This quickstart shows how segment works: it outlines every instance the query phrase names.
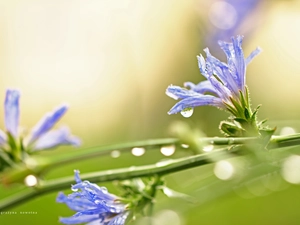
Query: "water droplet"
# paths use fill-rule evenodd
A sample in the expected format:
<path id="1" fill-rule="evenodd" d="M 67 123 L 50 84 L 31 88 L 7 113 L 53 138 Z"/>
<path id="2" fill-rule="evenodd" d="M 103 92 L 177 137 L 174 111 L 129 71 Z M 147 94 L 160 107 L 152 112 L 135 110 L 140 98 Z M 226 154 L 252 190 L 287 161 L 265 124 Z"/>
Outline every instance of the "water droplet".
<path id="1" fill-rule="evenodd" d="M 181 144 L 181 147 L 184 148 L 189 148 L 189 145 L 187 144 Z"/>
<path id="2" fill-rule="evenodd" d="M 108 194 L 108 191 L 106 187 L 101 187 L 102 192 L 106 194 L 107 192 Z"/>
<path id="3" fill-rule="evenodd" d="M 161 147 L 160 151 L 161 151 L 162 154 L 166 156 L 170 156 L 174 154 L 175 150 L 175 146 L 173 145 L 168 145 L 170 146 L 165 146 Z"/>
<path id="4" fill-rule="evenodd" d="M 145 153 L 145 149 L 146 148 L 136 147 L 131 150 L 133 151 L 131 151 L 134 156 L 141 156 Z"/>
<path id="5" fill-rule="evenodd" d="M 209 152 L 213 150 L 214 146 L 215 145 L 206 145 L 208 146 L 204 146 L 203 149 L 204 152 Z"/>
<path id="6" fill-rule="evenodd" d="M 121 154 L 120 151 L 116 150 L 115 150 L 111 152 L 111 157 L 114 158 L 118 158 L 120 155 Z"/>
<path id="7" fill-rule="evenodd" d="M 38 181 L 36 177 L 33 175 L 28 175 L 24 180 L 25 185 L 31 187 L 36 185 Z"/>
<path id="8" fill-rule="evenodd" d="M 186 108 L 181 111 L 181 115 L 186 118 L 191 117 L 193 113 L 194 109 L 190 107 L 189 107 L 187 108 Z"/>
<path id="9" fill-rule="evenodd" d="M 73 188 L 73 185 L 71 188 L 72 191 L 77 192 L 79 190 L 77 188 Z"/>

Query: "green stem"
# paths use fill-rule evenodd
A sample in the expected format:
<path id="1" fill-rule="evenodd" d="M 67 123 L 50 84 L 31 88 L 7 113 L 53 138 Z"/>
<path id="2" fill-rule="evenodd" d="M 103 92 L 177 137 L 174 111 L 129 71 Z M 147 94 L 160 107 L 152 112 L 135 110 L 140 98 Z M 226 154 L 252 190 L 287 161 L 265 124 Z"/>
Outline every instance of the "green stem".
<path id="1" fill-rule="evenodd" d="M 58 165 L 79 161 L 86 159 L 93 158 L 99 156 L 110 154 L 113 150 L 117 150 L 121 152 L 129 152 L 132 148 L 137 147 L 158 147 L 168 145 L 177 145 L 181 143 L 179 139 L 173 138 L 168 138 L 164 139 L 160 139 L 146 140 L 127 143 L 118 144 L 94 147 L 79 150 L 75 151 L 70 151 L 64 154 L 60 154 L 56 156 L 51 156 L 46 160 L 46 164 L 42 166 L 40 172 L 47 169 L 51 167 L 55 167 Z M 256 137 L 238 138 L 233 138 L 216 137 L 212 138 L 202 138 L 198 140 L 204 144 L 221 145 L 225 145 L 244 144 L 253 141 L 257 139 Z M 43 157 L 37 157 L 38 160 Z"/>
<path id="2" fill-rule="evenodd" d="M 97 172 L 90 173 L 81 175 L 82 180 L 88 180 L 91 182 L 98 183 L 111 181 L 118 180 L 125 180 L 134 178 L 139 177 L 146 177 L 156 175 L 161 176 L 195 167 L 211 163 L 218 160 L 229 158 L 235 156 L 239 152 L 238 148 L 228 151 L 227 147 L 226 149 L 221 149 L 199 155 L 187 157 L 179 159 L 162 162 L 150 165 L 126 168 Z M 46 181 L 40 181 L 38 185 L 30 190 L 26 189 L 26 190 L 8 198 L 1 201 L 0 204 L 0 211 L 6 210 L 11 207 L 12 207 L 41 195 L 48 193 L 57 191 L 65 189 L 70 187 L 70 184 L 74 183 L 74 176 L 62 178 Z"/>
<path id="3" fill-rule="evenodd" d="M 216 150 L 212 152 L 202 154 L 150 165 L 111 170 L 100 172 L 90 173 L 82 175 L 82 179 L 88 180 L 91 182 L 106 182 L 116 180 L 121 180 L 156 175 L 160 176 L 199 166 L 207 164 L 217 160 L 228 158 L 234 156 L 232 153 L 238 153 L 238 148 L 233 148 L 229 153 L 227 149 Z M 109 153 L 113 150 L 127 151 L 136 146 L 148 147 L 155 146 L 162 146 L 172 144 L 180 144 L 180 140 L 171 138 L 172 139 L 161 139 L 133 142 L 129 143 L 105 146 L 79 150 L 53 157 L 43 166 L 41 166 L 39 171 L 33 170 L 37 173 L 54 166 L 89 158 Z M 63 189 L 68 188 L 74 181 L 74 176 L 47 181 L 41 181 L 38 186 L 31 189 L 27 189 L 0 202 L 0 211 L 4 210 L 41 195 Z M 249 137 L 245 138 L 204 138 L 200 139 L 203 143 L 217 145 L 232 145 L 243 144 L 253 142 L 258 139 L 255 137 Z M 272 136 L 270 141 L 271 147 L 291 146 L 300 145 L 300 133 L 297 134 L 281 136 Z M 25 175 L 33 172 L 29 170 L 20 174 Z"/>

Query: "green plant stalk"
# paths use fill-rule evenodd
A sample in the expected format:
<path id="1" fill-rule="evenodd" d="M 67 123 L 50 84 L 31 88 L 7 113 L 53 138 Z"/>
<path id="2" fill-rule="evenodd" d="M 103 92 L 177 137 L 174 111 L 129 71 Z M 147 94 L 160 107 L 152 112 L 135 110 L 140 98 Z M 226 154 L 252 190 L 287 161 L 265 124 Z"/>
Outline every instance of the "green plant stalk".
<path id="1" fill-rule="evenodd" d="M 159 163 L 152 165 L 110 170 L 101 172 L 90 173 L 82 175 L 82 179 L 90 180 L 90 182 L 106 182 L 116 180 L 121 180 L 156 175 L 160 176 L 199 166 L 207 164 L 217 160 L 228 158 L 234 156 L 232 153 L 239 153 L 236 147 L 232 151 L 228 152 L 228 149 L 216 150 L 212 152 L 169 161 L 165 163 Z M 162 146 L 170 144 L 180 144 L 179 139 L 160 139 L 143 141 L 99 147 L 79 150 L 57 157 L 53 157 L 44 165 L 40 171 L 61 164 L 89 158 L 109 153 L 113 150 L 118 150 L 127 151 L 136 146 L 148 147 L 153 146 Z M 74 180 L 73 176 L 47 181 L 40 181 L 38 185 L 31 189 L 27 189 L 8 198 L 0 201 L 0 210 L 5 210 L 29 200 L 37 196 L 63 189 L 69 187 Z M 256 141 L 257 138 L 246 137 L 248 138 L 204 138 L 200 139 L 204 143 L 216 145 L 232 145 L 243 144 Z M 272 136 L 270 143 L 272 147 L 293 146 L 300 145 L 300 134 L 291 134 L 293 135 L 277 136 Z M 29 175 L 31 171 L 29 169 L 28 174 Z"/>
<path id="2" fill-rule="evenodd" d="M 160 162 L 155 164 L 149 165 L 126 168 L 83 174 L 81 176 L 81 180 L 88 180 L 95 183 L 107 182 L 117 180 L 125 180 L 134 178 L 139 177 L 146 177 L 156 175 L 161 176 L 204 165 L 211 163 L 218 160 L 229 158 L 233 157 L 238 155 L 239 149 L 237 148 L 229 151 L 227 147 L 226 149 L 221 149 L 199 155 L 186 157 L 184 158 Z M 40 180 L 38 184 L 31 189 L 27 189 L 17 194 L 0 201 L 0 211 L 3 211 L 39 196 L 44 194 L 61 190 L 65 189 L 70 187 L 70 184 L 74 183 L 74 178 L 75 177 L 71 176 L 47 181 Z"/>
<path id="3" fill-rule="evenodd" d="M 157 139 L 138 141 L 133 142 L 110 145 L 94 147 L 72 151 L 54 156 L 49 157 L 37 172 L 39 173 L 52 167 L 64 164 L 78 161 L 91 158 L 98 156 L 110 154 L 112 150 L 117 150 L 121 152 L 129 152 L 132 148 L 137 147 L 146 147 L 144 148 L 153 147 L 159 147 L 169 145 L 177 145 L 181 144 L 180 140 L 175 138 L 167 138 L 163 139 Z M 214 145 L 232 145 L 252 143 L 259 139 L 258 137 L 237 137 L 233 138 L 231 137 L 227 138 L 223 137 L 215 137 L 211 138 L 207 137 L 208 138 L 200 138 L 199 141 L 205 145 L 209 144 Z M 300 133 L 296 134 L 280 136 L 272 136 L 270 143 L 275 147 L 288 146 L 298 144 L 300 144 Z M 39 161 L 39 156 L 36 160 Z"/>
<path id="4" fill-rule="evenodd" d="M 94 147 L 79 150 L 75 151 L 70 151 L 66 153 L 55 156 L 48 157 L 46 164 L 42 165 L 41 171 L 47 169 L 51 167 L 55 167 L 58 165 L 79 161 L 80 160 L 92 158 L 98 156 L 110 154 L 113 150 L 117 150 L 121 152 L 129 152 L 132 148 L 137 147 L 143 147 L 147 148 L 152 147 L 159 147 L 169 145 L 177 145 L 181 144 L 180 140 L 175 138 L 166 138 L 164 139 L 156 139 L 139 141 L 127 143 L 118 144 Z M 208 144 L 215 145 L 226 145 L 243 144 L 257 140 L 257 137 L 237 138 L 231 138 L 216 137 L 212 138 L 202 138 L 198 140 L 204 144 Z M 300 133 L 299 135 L 299 141 L 300 139 Z M 36 158 L 39 159 L 39 157 Z"/>
<path id="5" fill-rule="evenodd" d="M 82 160 L 96 157 L 109 154 L 114 150 L 117 150 L 121 152 L 129 152 L 134 147 L 144 147 L 150 150 L 151 148 L 155 149 L 158 147 L 169 145 L 179 145 L 182 143 L 179 139 L 173 138 L 167 138 L 165 139 L 159 139 L 147 140 L 125 143 L 102 146 L 94 147 L 72 151 L 49 157 L 37 156 L 31 157 L 29 163 L 21 163 L 14 168 L 5 172 L 0 175 L 0 179 L 2 183 L 7 184 L 23 181 L 24 177 L 31 174 L 39 175 L 54 167 Z M 257 137 L 228 137 L 230 138 L 222 137 L 215 137 L 211 138 L 207 137 L 198 139 L 204 145 L 234 145 L 252 143 L 260 139 Z M 274 136 L 271 138 L 269 148 L 281 147 L 299 145 L 300 143 L 300 134 L 292 134 L 294 135 Z"/>

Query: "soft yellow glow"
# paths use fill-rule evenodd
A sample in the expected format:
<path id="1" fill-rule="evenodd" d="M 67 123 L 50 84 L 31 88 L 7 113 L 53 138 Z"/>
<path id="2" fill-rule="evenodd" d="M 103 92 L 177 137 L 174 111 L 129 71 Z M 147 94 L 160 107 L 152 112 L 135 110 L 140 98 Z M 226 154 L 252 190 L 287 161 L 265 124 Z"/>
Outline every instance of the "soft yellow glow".
<path id="1" fill-rule="evenodd" d="M 285 159 L 284 163 L 283 161 L 282 174 L 283 178 L 288 182 L 294 184 L 300 184 L 300 156 L 298 155 L 292 155 Z"/>
<path id="2" fill-rule="evenodd" d="M 283 127 L 280 131 L 280 135 L 284 135 L 295 134 L 296 132 L 296 130 L 294 128 L 286 126 L 287 127 Z"/>
<path id="3" fill-rule="evenodd" d="M 117 158 L 121 155 L 120 151 L 116 150 L 115 150 L 111 152 L 111 157 L 113 158 Z"/>
<path id="4" fill-rule="evenodd" d="M 214 174 L 220 179 L 222 180 L 226 180 L 231 179 L 234 173 L 234 169 L 233 165 L 230 162 L 223 160 L 220 161 L 215 164 L 214 170 Z"/>

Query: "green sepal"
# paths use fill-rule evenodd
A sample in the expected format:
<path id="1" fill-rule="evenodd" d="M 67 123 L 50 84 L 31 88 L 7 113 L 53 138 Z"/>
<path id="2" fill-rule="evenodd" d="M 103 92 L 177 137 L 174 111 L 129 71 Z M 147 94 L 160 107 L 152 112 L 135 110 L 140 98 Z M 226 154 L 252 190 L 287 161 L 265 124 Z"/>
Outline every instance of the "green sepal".
<path id="1" fill-rule="evenodd" d="M 249 120 L 251 118 L 249 110 L 246 108 L 244 110 L 244 115 L 247 120 Z"/>
<path id="2" fill-rule="evenodd" d="M 248 98 L 247 100 L 248 96 L 247 98 L 248 94 L 245 95 L 247 95 L 245 99 L 245 97 L 242 91 L 239 91 L 240 99 L 242 106 L 242 107 L 247 108 L 249 107 L 248 102 Z"/>
<path id="3" fill-rule="evenodd" d="M 276 130 L 276 127 L 272 128 L 264 128 L 259 130 L 261 135 L 261 144 L 262 144 L 264 148 L 266 148 L 270 141 L 272 137 L 272 136 Z"/>
<path id="4" fill-rule="evenodd" d="M 240 117 L 241 117 L 242 114 L 243 116 L 244 110 L 240 104 L 241 103 L 235 100 L 235 99 L 230 97 L 230 99 L 237 112 L 238 113 L 233 116 Z"/>
<path id="5" fill-rule="evenodd" d="M 258 105 L 251 116 L 251 120 L 252 122 L 256 121 L 256 117 L 259 109 L 260 109 L 261 105 Z"/>
<path id="6" fill-rule="evenodd" d="M 233 106 L 229 104 L 224 101 L 223 102 L 223 103 L 226 107 L 227 110 L 234 115 L 237 115 L 238 113 L 238 112 Z"/>
<path id="7" fill-rule="evenodd" d="M 22 160 L 22 150 L 20 145 L 12 135 L 8 132 L 7 131 L 7 135 L 8 139 L 7 142 L 10 147 L 10 149 L 9 153 L 13 159 L 13 161 L 18 162 Z"/>
<path id="8" fill-rule="evenodd" d="M 242 127 L 238 126 L 238 124 L 226 121 L 222 121 L 219 126 L 219 128 L 221 131 L 223 133 L 228 136 L 235 137 L 239 137 L 243 136 L 245 130 Z"/>

